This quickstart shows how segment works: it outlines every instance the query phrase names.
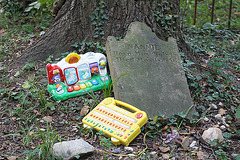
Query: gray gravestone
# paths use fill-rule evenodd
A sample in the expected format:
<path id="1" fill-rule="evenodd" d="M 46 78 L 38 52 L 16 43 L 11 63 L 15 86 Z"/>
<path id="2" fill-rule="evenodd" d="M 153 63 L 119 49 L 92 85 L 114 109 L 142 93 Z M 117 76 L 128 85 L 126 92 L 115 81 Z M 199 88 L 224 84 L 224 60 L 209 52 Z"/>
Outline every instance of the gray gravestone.
<path id="1" fill-rule="evenodd" d="M 126 35 L 123 40 L 118 41 L 113 37 L 111 36 L 107 38 L 106 48 L 110 71 L 112 79 L 114 84 L 113 87 L 115 98 L 122 101 L 130 104 L 146 112 L 149 117 L 153 118 L 161 113 L 169 117 L 173 114 L 180 112 L 186 112 L 193 103 L 191 98 L 186 79 L 181 62 L 180 56 L 178 52 L 178 48 L 175 39 L 169 37 L 168 42 L 159 39 L 146 24 L 138 22 L 133 22 L 129 27 Z M 120 80 L 116 81 L 120 76 Z"/>

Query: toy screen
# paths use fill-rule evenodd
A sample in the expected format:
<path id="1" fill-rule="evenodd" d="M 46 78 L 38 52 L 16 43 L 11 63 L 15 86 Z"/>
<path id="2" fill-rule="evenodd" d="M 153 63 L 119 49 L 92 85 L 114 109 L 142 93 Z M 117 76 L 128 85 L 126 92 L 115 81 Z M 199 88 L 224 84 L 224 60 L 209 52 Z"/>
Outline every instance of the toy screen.
<path id="1" fill-rule="evenodd" d="M 74 68 L 66 68 L 64 71 L 65 76 L 66 80 L 66 83 L 69 85 L 76 84 L 74 83 L 78 82 L 78 77 L 77 76 L 76 69 Z"/>
<path id="2" fill-rule="evenodd" d="M 83 81 L 84 80 L 86 80 L 91 79 L 91 75 L 90 70 L 87 64 L 83 64 L 79 66 L 78 65 L 77 69 L 79 77 L 79 79 Z"/>

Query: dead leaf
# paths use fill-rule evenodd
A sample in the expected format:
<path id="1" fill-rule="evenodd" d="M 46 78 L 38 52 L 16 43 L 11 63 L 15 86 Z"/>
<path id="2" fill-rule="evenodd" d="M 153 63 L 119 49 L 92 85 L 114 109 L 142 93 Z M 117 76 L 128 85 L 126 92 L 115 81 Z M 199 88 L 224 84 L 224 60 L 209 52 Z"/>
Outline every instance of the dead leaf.
<path id="1" fill-rule="evenodd" d="M 168 129 L 168 125 L 167 125 L 161 129 L 163 130 L 161 131 L 166 131 Z"/>
<path id="2" fill-rule="evenodd" d="M 218 114 L 223 115 L 227 114 L 226 113 L 226 111 L 222 108 L 221 107 L 218 111 Z"/>
<path id="3" fill-rule="evenodd" d="M 164 154 L 162 155 L 163 159 L 169 159 L 170 154 L 168 153 L 166 154 Z"/>
<path id="4" fill-rule="evenodd" d="M 198 150 L 197 155 L 198 158 L 196 159 L 207 159 L 208 157 L 208 155 L 201 151 L 199 151 Z"/>
<path id="5" fill-rule="evenodd" d="M 29 135 L 31 136 L 36 132 L 31 131 L 30 131 Z"/>
<path id="6" fill-rule="evenodd" d="M 169 150 L 170 152 L 170 147 L 159 147 L 160 151 L 164 153 L 168 152 Z"/>
<path id="7" fill-rule="evenodd" d="M 15 156 L 11 156 L 6 159 L 10 160 L 15 160 L 19 157 Z"/>
<path id="8" fill-rule="evenodd" d="M 157 117 L 156 115 L 153 119 L 154 122 L 157 122 L 158 115 Z"/>
<path id="9" fill-rule="evenodd" d="M 157 145 L 156 142 L 153 142 L 153 147 L 154 149 L 158 149 L 159 147 L 158 143 Z"/>
<path id="10" fill-rule="evenodd" d="M 39 112 L 35 109 L 32 111 L 37 115 L 39 115 Z"/>
<path id="11" fill-rule="evenodd" d="M 205 79 L 203 82 L 203 86 L 208 86 L 207 81 Z"/>
<path id="12" fill-rule="evenodd" d="M 209 58 L 213 57 L 217 54 L 214 52 L 210 52 L 206 53 L 209 55 Z"/>
<path id="13" fill-rule="evenodd" d="M 88 111 L 89 113 L 89 106 L 85 106 L 81 109 L 80 116 L 84 116 L 87 115 Z"/>
<path id="14" fill-rule="evenodd" d="M 88 132 L 84 137 L 87 139 L 88 138 L 90 134 Z"/>
<path id="15" fill-rule="evenodd" d="M 168 143 L 175 141 L 176 138 L 179 137 L 179 134 L 177 130 L 172 130 L 172 133 L 168 134 L 166 140 L 163 142 Z"/>
<path id="16" fill-rule="evenodd" d="M 42 118 L 44 121 L 48 122 L 52 122 L 53 118 L 50 116 L 46 116 Z"/>
<path id="17" fill-rule="evenodd" d="M 182 146 L 184 149 L 188 149 L 190 142 L 189 137 L 184 137 L 182 141 Z"/>

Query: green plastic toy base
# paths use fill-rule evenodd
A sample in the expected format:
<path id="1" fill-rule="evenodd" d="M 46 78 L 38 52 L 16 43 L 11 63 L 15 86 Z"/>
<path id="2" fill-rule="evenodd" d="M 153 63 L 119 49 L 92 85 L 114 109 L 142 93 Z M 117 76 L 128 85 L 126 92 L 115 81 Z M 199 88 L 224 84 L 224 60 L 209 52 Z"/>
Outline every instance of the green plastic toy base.
<path id="1" fill-rule="evenodd" d="M 110 76 L 106 75 L 108 76 L 93 75 L 91 79 L 83 82 L 79 82 L 76 84 L 85 84 L 94 80 L 96 80 L 100 83 L 98 85 L 94 85 L 85 89 L 81 89 L 77 91 L 68 92 L 67 89 L 68 86 L 62 82 L 61 83 L 62 86 L 64 91 L 63 93 L 57 93 L 56 90 L 56 85 L 58 84 L 48 85 L 47 88 L 48 90 L 53 97 L 53 99 L 57 101 L 66 100 L 66 99 L 82 95 L 84 95 L 92 91 L 94 91 L 103 90 L 107 88 L 111 85 L 111 81 Z M 104 81 L 100 81 L 102 80 L 100 79 L 106 77 L 108 77 L 108 79 Z M 72 86 L 74 86 L 73 84 Z"/>

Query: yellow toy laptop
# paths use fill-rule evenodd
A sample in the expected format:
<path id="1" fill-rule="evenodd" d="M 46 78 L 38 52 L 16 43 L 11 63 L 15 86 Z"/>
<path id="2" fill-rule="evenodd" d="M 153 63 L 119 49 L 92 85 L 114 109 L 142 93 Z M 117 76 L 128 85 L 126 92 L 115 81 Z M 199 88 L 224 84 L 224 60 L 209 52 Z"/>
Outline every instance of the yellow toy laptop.
<path id="1" fill-rule="evenodd" d="M 140 128 L 146 123 L 148 119 L 146 113 L 133 106 L 123 102 L 116 100 L 113 98 L 106 98 L 92 110 L 89 114 L 84 117 L 82 121 L 85 127 L 89 128 L 93 127 L 98 131 L 103 131 L 107 136 L 111 137 L 112 142 L 116 145 L 121 144 L 128 146 L 131 141 L 141 132 Z M 131 112 L 127 110 L 128 109 L 134 111 L 134 113 Z M 126 109 L 123 109 L 125 106 Z"/>

